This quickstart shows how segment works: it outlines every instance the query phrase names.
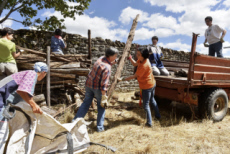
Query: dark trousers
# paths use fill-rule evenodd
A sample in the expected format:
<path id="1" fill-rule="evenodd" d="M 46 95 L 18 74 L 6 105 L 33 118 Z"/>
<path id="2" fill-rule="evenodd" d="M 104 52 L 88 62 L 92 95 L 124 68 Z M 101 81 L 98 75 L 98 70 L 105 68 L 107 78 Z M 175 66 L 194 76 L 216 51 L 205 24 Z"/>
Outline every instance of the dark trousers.
<path id="1" fill-rule="evenodd" d="M 223 57 L 222 50 L 222 42 L 216 42 L 218 43 L 211 44 L 209 47 L 209 56 L 215 56 L 215 52 L 217 55 L 217 57 Z"/>

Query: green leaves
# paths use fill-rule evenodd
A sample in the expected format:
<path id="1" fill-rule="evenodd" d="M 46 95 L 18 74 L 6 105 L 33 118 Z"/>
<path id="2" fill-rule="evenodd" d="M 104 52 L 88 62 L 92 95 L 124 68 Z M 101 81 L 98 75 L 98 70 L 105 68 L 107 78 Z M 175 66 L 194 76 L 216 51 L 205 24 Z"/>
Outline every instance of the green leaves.
<path id="1" fill-rule="evenodd" d="M 47 30 L 52 31 L 56 29 L 57 28 L 65 28 L 64 23 L 64 19 L 57 20 L 59 19 L 55 16 L 51 16 L 48 19 L 48 16 L 43 22 L 40 18 L 36 18 L 37 14 L 37 10 L 48 9 L 52 9 L 52 8 L 56 11 L 60 11 L 61 15 L 65 18 L 69 17 L 75 20 L 75 15 L 83 15 L 84 11 L 84 10 L 88 9 L 89 4 L 92 0 L 25 0 L 8 0 L 7 3 L 3 3 L 4 1 L 5 0 L 0 0 L 0 13 L 4 10 L 10 10 L 7 15 L 0 20 L 0 24 L 1 23 L 5 22 L 10 15 L 12 13 L 17 11 L 24 19 L 22 22 L 24 26 L 32 26 L 36 27 L 41 30 Z"/>

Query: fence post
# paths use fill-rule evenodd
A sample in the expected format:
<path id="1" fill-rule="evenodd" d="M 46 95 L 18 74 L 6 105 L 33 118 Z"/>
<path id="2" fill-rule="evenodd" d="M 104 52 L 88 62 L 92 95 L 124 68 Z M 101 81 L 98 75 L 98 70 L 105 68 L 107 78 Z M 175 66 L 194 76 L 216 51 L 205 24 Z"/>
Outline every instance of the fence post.
<path id="1" fill-rule="evenodd" d="M 47 61 L 48 71 L 46 77 L 46 84 L 47 98 L 47 104 L 49 108 L 50 106 L 50 46 L 47 46 L 47 54 L 46 63 Z"/>

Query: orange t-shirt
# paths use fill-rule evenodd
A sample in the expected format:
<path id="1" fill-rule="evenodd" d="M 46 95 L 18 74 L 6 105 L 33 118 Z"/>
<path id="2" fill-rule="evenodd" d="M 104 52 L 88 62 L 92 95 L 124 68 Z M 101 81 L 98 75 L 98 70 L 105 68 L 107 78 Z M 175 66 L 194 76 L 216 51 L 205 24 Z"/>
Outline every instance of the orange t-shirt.
<path id="1" fill-rule="evenodd" d="M 155 81 L 152 71 L 151 65 L 149 61 L 149 59 L 144 60 L 141 64 L 140 60 L 137 61 L 138 64 L 136 73 L 138 82 L 139 82 L 139 85 L 140 89 L 148 89 L 153 88 L 154 84 L 155 86 Z"/>

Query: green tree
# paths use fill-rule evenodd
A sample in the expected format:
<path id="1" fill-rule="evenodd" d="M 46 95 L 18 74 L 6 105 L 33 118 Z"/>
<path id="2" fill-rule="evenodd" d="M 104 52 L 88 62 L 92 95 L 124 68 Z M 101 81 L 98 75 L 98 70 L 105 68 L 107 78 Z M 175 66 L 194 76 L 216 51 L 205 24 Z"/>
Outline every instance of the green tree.
<path id="1" fill-rule="evenodd" d="M 11 20 L 22 23 L 25 26 L 34 26 L 42 30 L 48 30 L 52 31 L 57 28 L 65 28 L 64 23 L 64 18 L 70 17 L 74 20 L 75 20 L 75 14 L 82 15 L 85 9 L 88 9 L 89 4 L 92 0 L 0 0 L 0 24 L 6 21 L 7 20 Z M 44 21 L 39 18 L 35 16 L 37 16 L 37 11 L 43 9 L 53 9 L 56 11 L 60 11 L 60 12 L 63 17 L 63 19 L 59 19 L 55 16 L 46 17 Z M 23 21 L 20 21 L 16 19 L 9 18 L 9 17 L 13 12 L 17 12 L 23 17 Z M 69 3 L 67 2 L 75 2 L 78 4 L 73 6 L 67 4 Z M 3 18 L 2 16 L 3 10 L 7 10 L 8 12 Z"/>

